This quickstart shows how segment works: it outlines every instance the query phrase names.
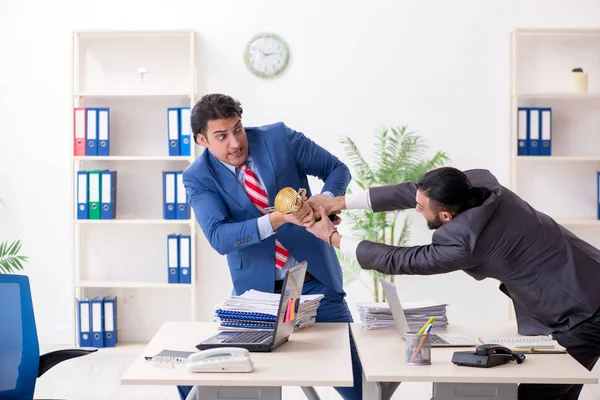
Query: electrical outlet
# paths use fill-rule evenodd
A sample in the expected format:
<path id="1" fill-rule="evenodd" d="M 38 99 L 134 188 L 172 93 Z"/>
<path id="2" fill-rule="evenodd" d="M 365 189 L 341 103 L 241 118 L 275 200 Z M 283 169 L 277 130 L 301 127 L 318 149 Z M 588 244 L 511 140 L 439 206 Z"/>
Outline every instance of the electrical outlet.
<path id="1" fill-rule="evenodd" d="M 124 302 L 127 304 L 136 304 L 137 300 L 137 290 L 135 289 L 126 289 L 124 293 Z"/>

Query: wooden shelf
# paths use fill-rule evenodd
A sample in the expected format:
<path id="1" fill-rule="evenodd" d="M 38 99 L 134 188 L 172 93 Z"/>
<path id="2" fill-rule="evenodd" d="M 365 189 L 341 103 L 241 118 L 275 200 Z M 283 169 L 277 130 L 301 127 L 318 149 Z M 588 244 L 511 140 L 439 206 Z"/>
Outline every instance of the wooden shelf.
<path id="1" fill-rule="evenodd" d="M 79 93 L 74 93 L 73 97 L 94 97 L 98 98 L 119 97 L 183 97 L 187 97 L 189 98 L 195 96 L 191 93 L 164 92 L 162 93 L 155 92 L 141 93 L 125 93 L 107 92 L 103 93 L 99 92 L 77 92 Z"/>
<path id="2" fill-rule="evenodd" d="M 184 161 L 193 162 L 195 158 L 187 156 L 74 156 L 73 159 L 75 161 Z"/>
<path id="3" fill-rule="evenodd" d="M 561 225 L 568 226 L 600 226 L 600 220 L 590 218 L 590 219 L 568 219 L 562 218 L 564 219 L 556 219 L 555 221 Z"/>
<path id="4" fill-rule="evenodd" d="M 99 225 L 120 224 L 143 225 L 191 225 L 193 220 L 189 219 L 185 220 L 181 220 L 173 219 L 175 220 L 159 219 L 102 219 L 98 220 L 82 219 L 80 220 L 78 219 L 73 222 L 82 225 Z"/>
<path id="5" fill-rule="evenodd" d="M 600 162 L 600 156 L 517 156 L 516 158 L 520 161 L 541 162 Z"/>
<path id="6" fill-rule="evenodd" d="M 565 99 L 600 99 L 600 93 L 520 93 L 512 95 L 519 98 L 524 99 L 554 99 L 558 100 Z"/>
<path id="7" fill-rule="evenodd" d="M 193 286 L 190 284 L 172 284 L 165 282 L 122 281 L 108 281 L 86 280 L 82 280 L 75 283 L 75 287 L 80 288 L 157 288 L 180 289 L 188 289 Z"/>

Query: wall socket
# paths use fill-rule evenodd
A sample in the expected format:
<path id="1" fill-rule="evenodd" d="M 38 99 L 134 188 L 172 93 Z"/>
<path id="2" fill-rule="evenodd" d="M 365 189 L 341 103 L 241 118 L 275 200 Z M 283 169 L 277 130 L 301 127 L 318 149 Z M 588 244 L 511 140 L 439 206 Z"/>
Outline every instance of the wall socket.
<path id="1" fill-rule="evenodd" d="M 136 304 L 137 302 L 137 290 L 135 289 L 126 289 L 124 292 L 124 303 L 127 304 Z"/>

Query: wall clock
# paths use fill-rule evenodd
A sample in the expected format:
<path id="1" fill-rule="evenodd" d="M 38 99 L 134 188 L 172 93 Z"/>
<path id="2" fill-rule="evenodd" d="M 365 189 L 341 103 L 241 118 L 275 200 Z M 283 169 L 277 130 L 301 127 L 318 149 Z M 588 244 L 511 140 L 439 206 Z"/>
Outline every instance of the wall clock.
<path id="1" fill-rule="evenodd" d="M 272 33 L 260 33 L 252 38 L 246 46 L 244 54 L 244 60 L 246 65 L 251 72 L 256 75 L 263 78 L 272 78 L 282 73 L 285 69 L 287 65 L 289 57 L 289 50 L 287 45 L 284 40 L 277 35 Z"/>

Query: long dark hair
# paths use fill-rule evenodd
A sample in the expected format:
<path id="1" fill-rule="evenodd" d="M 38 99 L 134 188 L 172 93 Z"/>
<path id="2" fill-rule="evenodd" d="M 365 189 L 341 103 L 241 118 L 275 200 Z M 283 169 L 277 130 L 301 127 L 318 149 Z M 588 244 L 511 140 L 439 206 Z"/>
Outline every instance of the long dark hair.
<path id="1" fill-rule="evenodd" d="M 206 132 L 208 121 L 218 119 L 225 119 L 237 116 L 241 118 L 243 111 L 240 102 L 230 96 L 224 94 L 214 93 L 203 96 L 196 104 L 191 111 L 191 127 L 193 134 L 194 141 L 199 144 L 198 135 L 201 134 L 206 137 Z"/>
<path id="2" fill-rule="evenodd" d="M 428 171 L 417 183 L 417 188 L 423 192 L 433 203 L 432 206 L 436 207 L 440 210 L 447 211 L 457 214 L 474 207 L 480 206 L 490 196 L 491 191 L 484 187 L 473 187 L 467 176 L 461 171 L 455 168 L 449 167 L 444 167 Z"/>

